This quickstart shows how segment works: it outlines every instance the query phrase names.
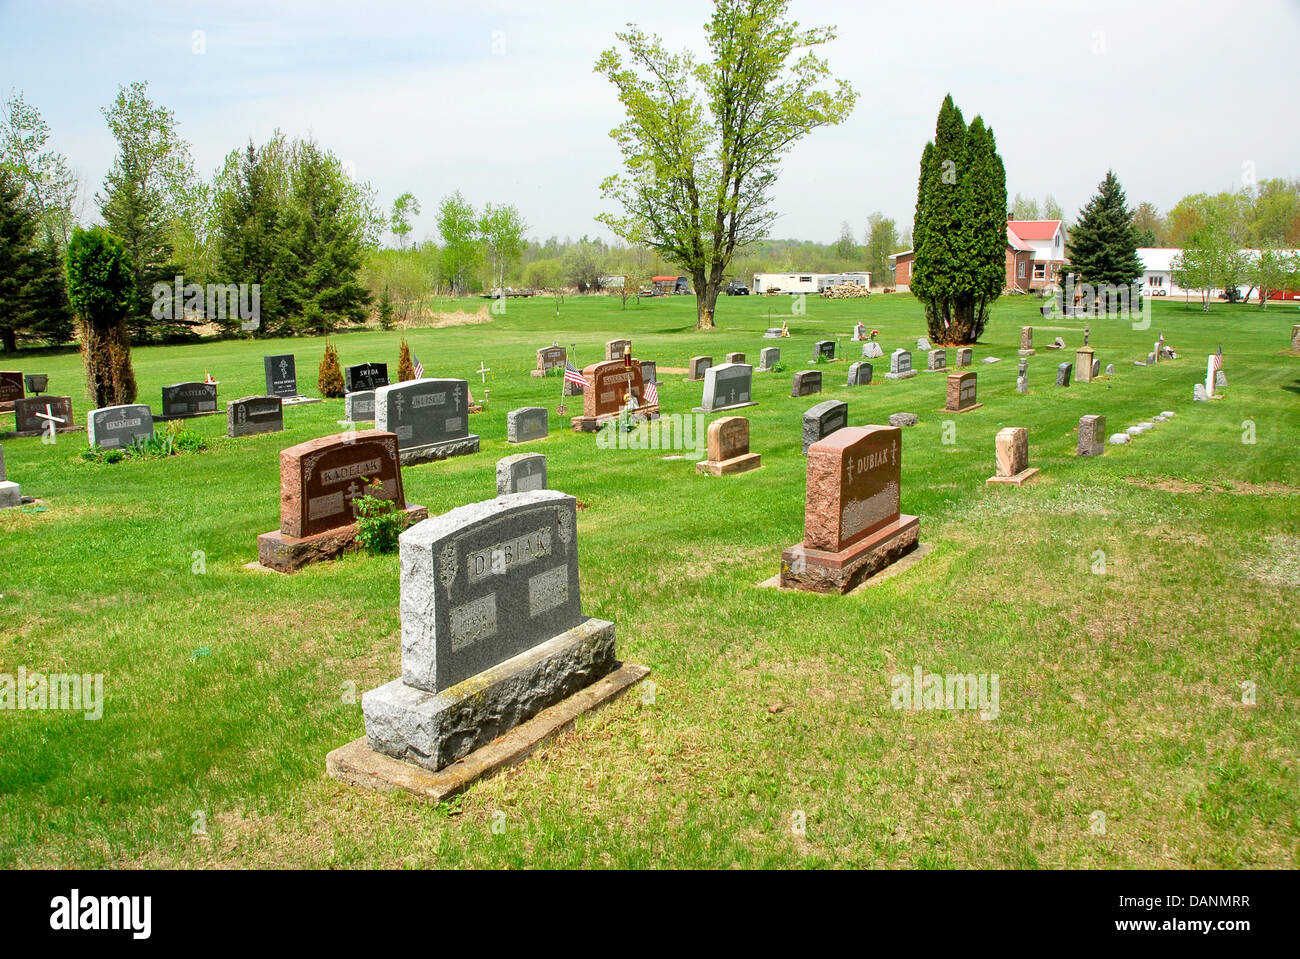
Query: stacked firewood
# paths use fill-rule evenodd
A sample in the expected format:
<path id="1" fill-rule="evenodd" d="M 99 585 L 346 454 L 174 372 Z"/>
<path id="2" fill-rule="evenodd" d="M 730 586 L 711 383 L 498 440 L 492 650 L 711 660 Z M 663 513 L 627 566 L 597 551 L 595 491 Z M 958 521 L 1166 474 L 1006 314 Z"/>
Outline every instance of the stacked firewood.
<path id="1" fill-rule="evenodd" d="M 859 284 L 851 282 L 847 282 L 828 287 L 822 290 L 820 295 L 824 298 L 838 299 L 863 298 L 869 296 L 869 289 Z"/>

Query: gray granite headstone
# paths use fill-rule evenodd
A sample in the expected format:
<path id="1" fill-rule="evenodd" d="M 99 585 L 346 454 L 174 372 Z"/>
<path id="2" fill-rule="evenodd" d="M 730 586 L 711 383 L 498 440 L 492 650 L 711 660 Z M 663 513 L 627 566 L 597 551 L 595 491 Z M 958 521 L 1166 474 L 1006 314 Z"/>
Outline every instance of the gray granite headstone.
<path id="1" fill-rule="evenodd" d="M 912 377 L 916 375 L 916 371 L 912 369 L 912 355 L 910 351 L 899 349 L 893 352 L 890 357 L 890 370 L 886 375 L 886 379 L 903 379 Z"/>
<path id="2" fill-rule="evenodd" d="M 763 348 L 760 353 L 760 362 L 758 367 L 760 371 L 771 371 L 780 361 L 780 348 Z"/>
<path id="3" fill-rule="evenodd" d="M 657 361 L 640 360 L 642 379 L 643 384 L 658 383 L 657 378 Z"/>
<path id="4" fill-rule="evenodd" d="M 1221 369 L 1216 371 L 1215 378 L 1215 388 L 1218 389 L 1227 387 L 1227 381 L 1225 372 Z"/>
<path id="5" fill-rule="evenodd" d="M 799 397 L 821 392 L 822 388 L 822 376 L 821 371 L 806 370 L 794 372 L 793 378 L 791 397 Z"/>
<path id="6" fill-rule="evenodd" d="M 711 412 L 753 405 L 751 400 L 752 380 L 752 367 L 743 363 L 724 363 L 706 370 L 701 408 L 702 412 Z"/>
<path id="7" fill-rule="evenodd" d="M 497 495 L 501 496 L 516 493 L 547 489 L 547 463 L 545 455 L 538 453 L 522 453 L 505 457 L 498 461 L 496 466 L 497 488 Z"/>
<path id="8" fill-rule="evenodd" d="M 933 348 L 930 341 L 925 337 L 919 337 L 916 342 L 916 351 L 928 352 Z"/>
<path id="9" fill-rule="evenodd" d="M 919 415 L 907 412 L 900 412 L 889 415 L 888 421 L 890 426 L 899 427 L 909 427 L 916 426 L 919 422 Z"/>
<path id="10" fill-rule="evenodd" d="M 389 385 L 386 363 L 366 363 L 344 367 L 345 392 L 374 390 Z"/>
<path id="11" fill-rule="evenodd" d="M 375 390 L 361 390 L 345 394 L 345 419 L 350 422 L 373 422 L 375 418 Z"/>
<path id="12" fill-rule="evenodd" d="M 863 344 L 862 353 L 862 357 L 865 359 L 884 358 L 883 348 L 880 343 L 876 341 L 868 341 Z"/>
<path id="13" fill-rule="evenodd" d="M 1094 379 L 1101 375 L 1101 367 L 1100 360 L 1094 359 L 1092 363 L 1092 375 Z"/>
<path id="14" fill-rule="evenodd" d="M 1070 383 L 1070 379 L 1073 366 L 1071 363 L 1066 362 L 1059 364 L 1056 379 L 1056 386 L 1068 387 Z"/>
<path id="15" fill-rule="evenodd" d="M 947 366 L 947 349 L 934 349 L 927 352 L 927 371 L 937 371 L 946 370 Z"/>
<path id="16" fill-rule="evenodd" d="M 831 340 L 822 340 L 815 343 L 814 359 L 823 359 L 831 360 L 835 358 L 835 341 Z"/>
<path id="17" fill-rule="evenodd" d="M 726 363 L 733 363 L 744 364 L 746 361 L 746 355 L 742 352 L 727 352 L 725 360 Z"/>
<path id="18" fill-rule="evenodd" d="M 162 419 L 192 416 L 215 412 L 217 408 L 217 388 L 215 384 L 195 382 L 171 384 L 162 388 Z"/>
<path id="19" fill-rule="evenodd" d="M 293 354 L 282 354 L 264 357 L 264 367 L 267 395 L 283 397 L 293 397 L 298 395 L 296 376 L 295 358 Z"/>
<path id="20" fill-rule="evenodd" d="M 468 418 L 469 410 L 467 381 L 458 379 L 425 378 L 381 387 L 375 391 L 375 424 L 377 429 L 394 433 L 398 439 L 398 448 L 404 465 L 477 451 L 478 437 L 468 432 Z"/>
<path id="21" fill-rule="evenodd" d="M 95 409 L 88 412 L 86 420 L 89 445 L 107 449 L 130 447 L 136 439 L 146 440 L 154 436 L 153 415 L 149 406 L 144 404 L 130 404 Z"/>
<path id="22" fill-rule="evenodd" d="M 549 434 L 549 413 L 546 407 L 526 407 L 507 412 L 507 443 L 522 443 L 544 438 Z"/>
<path id="23" fill-rule="evenodd" d="M 1194 384 L 1193 395 L 1193 400 L 1199 402 L 1208 402 L 1208 395 L 1204 384 L 1199 382 Z"/>
<path id="24" fill-rule="evenodd" d="M 1019 362 L 1019 366 L 1016 386 L 1017 392 L 1023 394 L 1027 393 L 1028 384 L 1027 381 L 1027 360 L 1022 358 Z"/>
<path id="25" fill-rule="evenodd" d="M 972 364 L 973 352 L 972 348 L 959 348 L 957 351 L 957 366 L 960 367 L 970 366 Z"/>
<path id="26" fill-rule="evenodd" d="M 1078 425 L 1077 456 L 1098 456 L 1104 454 L 1105 417 L 1101 415 L 1086 415 L 1080 418 Z"/>
<path id="27" fill-rule="evenodd" d="M 847 425 L 847 402 L 832 400 L 827 400 L 812 407 L 803 415 L 802 442 L 802 453 L 806 455 L 810 446 Z"/>
<path id="28" fill-rule="evenodd" d="M 847 385 L 852 386 L 870 385 L 873 377 L 873 366 L 869 362 L 863 361 L 858 361 L 850 365 L 848 374 Z"/>
<path id="29" fill-rule="evenodd" d="M 236 437 L 283 430 L 283 402 L 280 396 L 250 396 L 227 402 L 227 434 L 231 437 Z"/>
<path id="30" fill-rule="evenodd" d="M 695 356 L 690 359 L 688 379 L 692 381 L 701 380 L 704 378 L 705 371 L 712 366 L 712 358 L 708 356 Z"/>

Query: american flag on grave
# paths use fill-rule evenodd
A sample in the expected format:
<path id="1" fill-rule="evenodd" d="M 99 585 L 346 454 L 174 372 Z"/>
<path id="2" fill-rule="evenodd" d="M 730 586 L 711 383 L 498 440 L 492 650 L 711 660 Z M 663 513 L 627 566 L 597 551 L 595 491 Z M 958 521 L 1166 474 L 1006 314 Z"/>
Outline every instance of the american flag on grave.
<path id="1" fill-rule="evenodd" d="M 564 381 L 573 384 L 580 389 L 585 389 L 586 382 L 581 372 L 570 362 L 566 361 L 564 376 Z"/>
<path id="2" fill-rule="evenodd" d="M 652 382 L 643 385 L 643 400 L 644 404 L 657 406 L 659 402 L 657 383 Z"/>
<path id="3" fill-rule="evenodd" d="M 424 368 L 418 357 L 413 355 L 413 371 L 415 379 L 421 379 L 424 375 Z"/>
<path id="4" fill-rule="evenodd" d="M 1220 344 L 1213 360 L 1213 370 L 1217 372 L 1223 368 L 1223 353 L 1221 344 Z"/>

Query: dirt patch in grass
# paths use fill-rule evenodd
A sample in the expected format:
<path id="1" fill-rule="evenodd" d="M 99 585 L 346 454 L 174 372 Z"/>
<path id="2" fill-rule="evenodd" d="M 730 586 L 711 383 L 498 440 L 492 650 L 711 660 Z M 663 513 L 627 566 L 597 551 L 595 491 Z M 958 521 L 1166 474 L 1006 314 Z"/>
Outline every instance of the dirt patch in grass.
<path id="1" fill-rule="evenodd" d="M 1300 587 L 1300 537 L 1280 535 L 1266 538 L 1267 549 L 1260 554 L 1251 557 L 1243 566 L 1248 575 L 1262 582 L 1289 587 Z"/>
<path id="2" fill-rule="evenodd" d="M 401 323 L 396 324 L 399 329 L 418 329 L 439 328 L 486 323 L 490 322 L 491 318 L 487 306 L 482 306 L 475 313 L 470 313 L 460 310 L 453 312 L 444 312 L 428 310 L 424 310 L 414 319 Z"/>
<path id="3" fill-rule="evenodd" d="M 1282 483 L 1273 482 L 1261 484 L 1229 481 L 1222 485 L 1212 485 L 1196 482 L 1191 482 L 1168 477 L 1158 477 L 1154 479 L 1145 479 L 1125 476 L 1125 482 L 1139 488 L 1177 493 L 1226 493 L 1234 495 L 1288 495 L 1300 493 L 1300 490 Z"/>

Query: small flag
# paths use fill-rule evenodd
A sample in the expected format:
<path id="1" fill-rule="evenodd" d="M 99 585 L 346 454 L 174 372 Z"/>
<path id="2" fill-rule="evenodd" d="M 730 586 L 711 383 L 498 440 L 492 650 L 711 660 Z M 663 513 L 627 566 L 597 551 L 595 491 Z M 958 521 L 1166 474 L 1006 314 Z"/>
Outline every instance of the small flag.
<path id="1" fill-rule="evenodd" d="M 413 355 L 413 372 L 416 379 L 424 378 L 424 369 L 422 364 L 418 357 Z"/>
<path id="2" fill-rule="evenodd" d="M 659 402 L 657 387 L 656 383 L 652 382 L 644 385 L 643 390 L 643 398 L 646 405 L 652 405 L 657 406 Z"/>
<path id="3" fill-rule="evenodd" d="M 1216 371 L 1221 370 L 1223 366 L 1223 353 L 1221 343 L 1220 345 L 1214 359 L 1213 369 Z"/>
<path id="4" fill-rule="evenodd" d="M 580 389 L 585 389 L 585 380 L 580 371 L 570 362 L 566 361 L 566 366 L 564 374 L 564 380 L 575 385 Z"/>

